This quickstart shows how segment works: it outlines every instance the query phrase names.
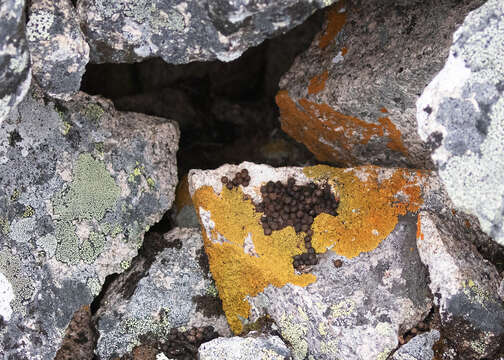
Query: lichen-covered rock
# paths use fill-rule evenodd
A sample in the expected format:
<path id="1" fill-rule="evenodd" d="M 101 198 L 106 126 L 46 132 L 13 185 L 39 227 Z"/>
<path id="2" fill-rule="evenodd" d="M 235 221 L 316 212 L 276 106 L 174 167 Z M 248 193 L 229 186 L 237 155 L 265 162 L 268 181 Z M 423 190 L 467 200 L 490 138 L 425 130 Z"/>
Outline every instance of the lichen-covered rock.
<path id="1" fill-rule="evenodd" d="M 490 0 L 483 6 L 469 14 L 462 25 L 454 35 L 449 57 L 444 67 L 424 91 L 417 104 L 418 131 L 423 140 L 432 143 L 436 150 L 432 153 L 432 158 L 438 166 L 440 176 L 454 205 L 459 209 L 477 216 L 481 224 L 482 229 L 499 243 L 504 245 L 504 144 L 504 58 L 502 54 L 504 50 L 504 2 L 497 0 Z"/>
<path id="2" fill-rule="evenodd" d="M 77 6 L 80 19 L 87 40 L 91 48 L 91 61 L 96 63 L 111 62 L 134 62 L 153 57 L 161 57 L 165 62 L 177 64 L 215 59 L 230 61 L 240 56 L 247 48 L 258 45 L 266 38 L 282 33 L 300 24 L 316 10 L 332 4 L 333 0 L 301 0 L 275 1 L 257 0 L 253 1 L 219 0 L 164 1 L 130 0 L 115 2 L 100 0 L 84 0 L 78 2 Z"/>
<path id="3" fill-rule="evenodd" d="M 98 294 L 107 274 L 121 272 L 136 254 L 147 228 L 160 219 L 173 202 L 177 174 L 175 154 L 178 147 L 179 132 L 176 124 L 166 120 L 138 114 L 117 112 L 107 100 L 78 93 L 71 102 L 52 103 L 40 98 L 39 91 L 33 90 L 0 126 L 0 283 L 9 300 L 1 302 L 3 325 L 1 329 L 0 353 L 12 358 L 50 359 L 54 356 L 73 313 L 83 305 L 90 304 L 94 296 Z"/>
<path id="4" fill-rule="evenodd" d="M 107 292 L 96 315 L 99 336 L 96 353 L 103 359 L 109 359 L 121 356 L 135 347 L 142 344 L 142 335 L 165 342 L 171 330 L 196 327 L 213 326 L 216 331 L 225 336 L 230 333 L 225 317 L 221 310 L 211 306 L 219 304 L 215 287 L 207 268 L 201 266 L 201 256 L 204 256 L 203 241 L 200 230 L 176 228 L 164 235 L 165 249 L 157 255 L 150 268 L 146 269 L 141 261 L 137 263 L 121 276 Z M 138 281 L 139 274 L 145 275 Z"/>
<path id="5" fill-rule="evenodd" d="M 430 331 L 416 336 L 407 343 L 402 346 L 395 352 L 391 358 L 391 360 L 434 360 L 434 355 L 433 346 L 440 337 L 440 333 L 436 330 L 432 330 Z"/>
<path id="6" fill-rule="evenodd" d="M 398 337 L 413 326 L 427 314 L 431 306 L 427 270 L 420 260 L 416 247 L 417 217 L 411 214 L 431 200 L 424 194 L 430 189 L 428 173 L 407 170 L 370 167 L 340 169 L 323 166 L 299 168 L 277 168 L 245 162 L 239 165 L 225 165 L 213 171 L 192 170 L 189 174 L 189 189 L 203 228 L 205 246 L 211 270 L 232 330 L 239 333 L 255 321 L 266 315 L 276 323 L 282 336 L 291 346 L 294 359 L 303 359 L 309 355 L 317 359 L 368 359 L 386 357 L 398 344 Z M 295 178 L 297 185 L 312 182 L 329 185 L 340 201 L 337 216 L 324 213 L 316 216 L 312 225 L 312 245 L 319 257 L 319 263 L 303 274 L 293 268 L 293 256 L 305 252 L 304 238 L 307 232 L 296 233 L 291 225 L 266 236 L 261 224 L 261 213 L 256 211 L 253 203 L 261 200 L 260 187 L 269 181 L 280 181 L 286 183 L 289 177 Z M 221 183 L 221 176 L 233 177 L 235 172 L 244 168 L 249 170 L 250 185 L 230 190 Z"/>
<path id="7" fill-rule="evenodd" d="M 174 222 L 178 227 L 182 227 L 199 228 L 199 220 L 192 202 L 191 196 L 189 192 L 187 174 L 179 182 L 177 186 L 176 191 L 174 211 Z"/>
<path id="8" fill-rule="evenodd" d="M 29 89 L 31 81 L 31 74 L 28 50 L 24 34 L 25 24 L 24 8 L 25 4 L 25 0 L 7 0 L 0 3 L 0 39 L 0 125 L 14 107 L 22 101 Z"/>
<path id="9" fill-rule="evenodd" d="M 218 360 L 222 359 L 235 360 L 282 360 L 290 358 L 291 354 L 290 351 L 278 336 L 273 336 L 261 335 L 254 333 L 250 333 L 247 337 L 218 338 L 201 345 L 198 350 L 199 360 Z"/>
<path id="10" fill-rule="evenodd" d="M 280 112 L 281 128 L 296 140 L 306 145 L 319 160 L 349 166 L 364 164 L 426 168 L 433 168 L 430 156 L 430 145 L 422 142 L 416 131 L 416 101 L 421 92 L 443 64 L 448 53 L 452 33 L 470 9 L 481 4 L 484 0 L 464 0 L 456 3 L 417 1 L 414 6 L 393 1 L 364 0 L 351 4 L 334 6 L 327 11 L 327 20 L 324 30 L 316 36 L 309 49 L 297 58 L 291 69 L 283 76 L 276 99 Z"/>
<path id="11" fill-rule="evenodd" d="M 85 41 L 76 17 L 75 9 L 69 0 L 35 0 L 30 2 L 29 15 L 29 20 L 26 27 L 26 35 L 30 52 L 32 70 L 34 78 L 43 89 L 45 93 L 52 97 L 67 100 L 79 91 L 81 79 L 89 59 L 89 47 Z"/>
<path id="12" fill-rule="evenodd" d="M 442 329 L 442 336 L 455 353 L 453 359 L 473 359 L 494 358 L 504 355 L 504 303 L 498 294 L 500 277 L 493 265 L 482 258 L 472 245 L 467 241 L 469 237 L 474 235 L 463 226 L 455 226 L 455 222 L 446 220 L 446 215 L 421 211 L 418 216 L 417 246 L 422 262 L 429 267 L 430 281 L 429 286 L 434 297 L 434 304 L 439 307 Z"/>

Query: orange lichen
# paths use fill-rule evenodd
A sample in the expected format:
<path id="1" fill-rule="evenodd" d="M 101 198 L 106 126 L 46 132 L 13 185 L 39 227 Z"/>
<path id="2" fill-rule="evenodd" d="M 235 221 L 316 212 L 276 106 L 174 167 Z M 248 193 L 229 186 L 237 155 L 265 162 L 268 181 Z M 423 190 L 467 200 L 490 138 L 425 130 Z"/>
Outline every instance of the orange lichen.
<path id="1" fill-rule="evenodd" d="M 308 87 L 308 94 L 313 95 L 311 94 L 316 94 L 322 91 L 325 87 L 325 83 L 328 77 L 328 71 L 326 70 L 321 74 L 314 77 L 310 80 Z"/>
<path id="2" fill-rule="evenodd" d="M 368 123 L 357 118 L 339 113 L 327 104 L 318 104 L 303 98 L 299 100 L 297 105 L 291 98 L 286 90 L 280 90 L 276 97 L 276 101 L 280 110 L 282 129 L 296 140 L 305 144 L 308 148 L 320 161 L 337 162 L 350 165 L 356 162 L 351 153 L 352 148 L 360 144 L 367 144 L 374 137 L 382 137 L 386 135 L 389 139 L 387 146 L 392 150 L 403 152 L 406 156 L 406 149 L 402 142 L 400 133 L 389 118 L 378 118 L 379 124 Z"/>
<path id="3" fill-rule="evenodd" d="M 214 225 L 211 229 L 206 229 L 201 221 L 205 247 L 209 260 L 210 268 L 222 301 L 224 310 L 231 328 L 236 333 L 240 333 L 243 328 L 242 320 L 249 317 L 250 307 L 246 296 L 254 297 L 269 285 L 281 287 L 288 283 L 300 286 L 305 286 L 315 281 L 315 276 L 311 274 L 296 275 L 292 263 L 292 256 L 305 252 L 304 243 L 304 233 L 296 234 L 292 226 L 274 232 L 269 236 L 265 236 L 260 220 L 262 213 L 255 213 L 255 208 L 250 199 L 244 199 L 242 190 L 238 188 L 230 190 L 224 187 L 220 195 L 216 194 L 211 186 L 203 186 L 194 193 L 193 200 L 195 207 L 208 212 Z M 392 232 L 398 222 L 398 217 L 407 213 L 417 211 L 422 202 L 420 186 L 424 178 L 417 176 L 417 171 L 401 170 L 381 170 L 377 167 L 369 166 L 348 170 L 319 165 L 305 168 L 303 173 L 316 181 L 322 181 L 330 184 L 336 196 L 340 196 L 339 216 L 333 216 L 323 213 L 314 218 L 312 244 L 318 253 L 324 252 L 329 248 L 339 254 L 350 258 L 374 249 Z"/>
<path id="4" fill-rule="evenodd" d="M 192 205 L 192 200 L 189 191 L 187 174 L 179 181 L 176 188 L 175 201 L 175 205 L 177 212 L 180 212 L 184 206 L 191 205 Z"/>
<path id="5" fill-rule="evenodd" d="M 323 34 L 320 38 L 319 43 L 319 48 L 323 50 L 326 48 L 342 29 L 346 21 L 346 14 L 340 11 L 344 6 L 344 1 L 340 1 L 331 7 L 327 12 L 327 26 Z"/>
<path id="6" fill-rule="evenodd" d="M 415 172 L 400 169 L 391 171 L 390 177 L 379 180 L 380 174 L 380 169 L 374 166 L 362 167 L 351 171 L 319 165 L 319 166 L 305 168 L 304 172 L 309 177 L 329 180 L 334 190 L 340 197 L 339 215 L 335 217 L 323 213 L 315 218 L 312 228 L 314 232 L 311 243 L 317 252 L 324 252 L 329 248 L 339 254 L 350 258 L 374 249 L 392 232 L 398 222 L 398 216 L 417 211 L 422 203 L 420 184 L 422 180 L 417 177 Z"/>
<path id="7" fill-rule="evenodd" d="M 342 47 L 341 52 L 342 56 L 344 56 L 348 53 L 348 49 L 346 47 Z"/>
<path id="8" fill-rule="evenodd" d="M 384 107 L 383 107 L 379 110 L 383 113 L 388 113 L 388 110 Z"/>
<path id="9" fill-rule="evenodd" d="M 424 235 L 421 230 L 421 217 L 419 213 L 417 216 L 417 231 L 416 238 L 419 240 L 424 240 Z"/>
<path id="10" fill-rule="evenodd" d="M 296 275 L 292 265 L 292 257 L 304 251 L 303 234 L 296 234 L 293 228 L 289 227 L 279 231 L 275 231 L 271 236 L 264 235 L 260 219 L 260 214 L 255 212 L 254 207 L 250 200 L 243 200 L 243 192 L 239 189 L 230 190 L 223 188 L 221 195 L 216 195 L 211 187 L 205 186 L 198 189 L 193 196 L 193 201 L 197 209 L 202 208 L 210 212 L 212 221 L 215 222 L 215 229 L 208 234 L 203 230 L 205 249 L 209 259 L 210 268 L 222 301 L 224 310 L 231 328 L 235 333 L 240 333 L 244 327 L 239 318 L 249 318 L 250 305 L 246 300 L 246 296 L 255 296 L 269 285 L 281 287 L 288 283 L 305 286 L 315 281 L 315 276 L 311 274 Z M 253 253 L 247 253 L 245 247 L 245 239 L 249 236 L 253 244 Z M 219 234 L 227 240 L 223 242 L 216 242 Z"/>

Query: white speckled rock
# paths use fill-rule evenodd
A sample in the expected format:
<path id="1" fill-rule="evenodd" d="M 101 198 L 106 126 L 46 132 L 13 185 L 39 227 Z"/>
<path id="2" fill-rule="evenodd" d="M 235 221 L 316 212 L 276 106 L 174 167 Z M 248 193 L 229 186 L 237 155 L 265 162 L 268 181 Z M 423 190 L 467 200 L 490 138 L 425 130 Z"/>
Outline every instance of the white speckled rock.
<path id="1" fill-rule="evenodd" d="M 30 52 L 33 76 L 45 93 L 52 97 L 60 99 L 67 100 L 79 91 L 81 79 L 89 59 L 89 47 L 85 41 L 77 20 L 75 10 L 70 0 L 34 0 L 30 2 L 29 17 L 26 30 L 26 35 Z"/>
<path id="2" fill-rule="evenodd" d="M 457 208 L 477 216 L 481 224 L 482 229 L 503 246 L 504 244 L 504 74 L 504 3 L 500 0 L 489 0 L 486 4 L 469 14 L 462 25 L 454 35 L 449 57 L 444 67 L 424 91 L 417 104 L 418 131 L 423 140 L 432 144 L 436 148 L 431 157 L 439 167 L 439 173 L 450 197 Z"/>
<path id="3" fill-rule="evenodd" d="M 214 283 L 207 270 L 200 266 L 200 256 L 204 256 L 202 235 L 198 229 L 176 228 L 163 236 L 167 248 L 158 254 L 150 267 L 146 267 L 145 261 L 138 262 L 121 275 L 108 290 L 96 315 L 99 337 L 96 350 L 101 359 L 109 359 L 122 356 L 141 343 L 140 337 L 148 333 L 150 339 L 157 337 L 161 340 L 167 336 L 172 328 L 184 328 L 211 326 L 222 336 L 230 336 L 230 331 L 221 309 L 210 309 L 212 303 L 211 298 L 217 296 Z M 143 277 L 138 281 L 139 275 Z"/>
<path id="4" fill-rule="evenodd" d="M 446 215 L 421 211 L 418 218 L 417 246 L 422 262 L 429 267 L 430 288 L 434 298 L 434 303 L 438 306 L 443 328 L 443 337 L 449 340 L 457 359 L 471 359 L 494 358 L 504 352 L 504 304 L 498 294 L 500 278 L 494 266 L 483 258 L 467 240 L 474 235 L 461 224 L 457 227 L 446 221 Z"/>
<path id="5" fill-rule="evenodd" d="M 286 0 L 282 1 L 248 0 L 125 0 L 120 2 L 101 0 L 81 0 L 77 5 L 79 17 L 91 50 L 91 61 L 96 63 L 111 62 L 132 62 L 144 60 L 153 57 L 160 57 L 167 62 L 176 64 L 217 59 L 230 62 L 240 56 L 247 48 L 258 45 L 265 39 L 286 31 L 301 23 L 316 10 L 332 4 L 335 0 Z"/>
<path id="6" fill-rule="evenodd" d="M 25 18 L 24 14 L 25 0 L 7 0 L 0 3 L 0 100 L 0 125 L 12 109 L 23 100 L 29 89 L 31 81 L 31 74 L 29 58 L 29 54 L 25 38 L 24 30 Z"/>
<path id="7" fill-rule="evenodd" d="M 436 341 L 439 340 L 440 335 L 439 331 L 435 330 L 430 331 L 416 336 L 407 343 L 403 345 L 395 352 L 391 358 L 391 360 L 432 360 L 434 357 L 434 352 L 432 348 Z"/>
<path id="8" fill-rule="evenodd" d="M 179 131 L 176 124 L 168 120 L 135 113 L 117 112 L 109 101 L 79 92 L 71 101 L 55 104 L 43 98 L 40 90 L 33 89 L 0 126 L 0 318 L 0 358 L 40 360 L 53 359 L 72 316 L 77 309 L 92 302 L 108 275 L 122 272 L 137 253 L 147 227 L 159 221 L 172 204 L 177 180 L 176 153 L 178 146 Z"/>
<path id="9" fill-rule="evenodd" d="M 217 338 L 200 346 L 198 352 L 199 360 L 220 360 L 224 359 L 231 360 L 282 360 L 289 359 L 291 354 L 289 350 L 279 337 L 262 335 L 252 332 L 246 337 Z"/>

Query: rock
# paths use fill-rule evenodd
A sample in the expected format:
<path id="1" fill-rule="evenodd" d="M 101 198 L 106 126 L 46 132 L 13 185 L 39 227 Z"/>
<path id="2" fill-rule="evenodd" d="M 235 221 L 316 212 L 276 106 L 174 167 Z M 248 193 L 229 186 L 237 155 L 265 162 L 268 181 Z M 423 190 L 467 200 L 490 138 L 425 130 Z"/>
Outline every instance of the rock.
<path id="1" fill-rule="evenodd" d="M 497 358 L 498 355 L 504 355 L 504 303 L 498 294 L 500 277 L 495 268 L 492 264 L 484 260 L 467 239 L 475 235 L 470 232 L 464 231 L 464 226 L 457 226 L 456 222 L 446 220 L 446 216 L 426 211 L 421 211 L 418 216 L 417 247 L 423 263 L 429 267 L 430 281 L 429 286 L 434 297 L 434 304 L 439 307 L 442 329 L 442 337 L 446 339 L 456 353 L 454 358 L 469 359 Z"/>
<path id="2" fill-rule="evenodd" d="M 203 344 L 199 347 L 198 354 L 200 360 L 215 360 L 219 359 L 238 360 L 254 360 L 258 359 L 271 360 L 282 360 L 290 358 L 290 352 L 286 346 L 278 336 L 274 336 L 260 335 L 256 333 L 251 333 L 246 337 L 218 338 Z"/>
<path id="3" fill-rule="evenodd" d="M 176 4 L 172 1 L 168 2 L 159 0 L 153 1 L 143 0 L 139 1 L 129 0 L 121 2 L 96 1 L 87 0 L 78 2 L 77 8 L 81 24 L 91 49 L 91 61 L 95 63 L 114 62 L 134 62 L 160 56 L 165 62 L 176 64 L 217 59 L 227 62 L 238 58 L 246 49 L 258 45 L 265 39 L 282 33 L 300 24 L 316 10 L 331 4 L 334 0 L 292 0 L 280 2 L 272 2 L 264 0 L 248 1 L 211 0 L 203 1 L 194 0 Z"/>
<path id="4" fill-rule="evenodd" d="M 117 112 L 109 101 L 79 92 L 70 102 L 51 103 L 40 97 L 40 90 L 34 89 L 0 126 L 0 293 L 7 293 L 7 300 L 0 301 L 3 324 L 0 351 L 9 358 L 52 359 L 61 342 L 64 331 L 75 311 L 83 305 L 88 305 L 99 292 L 107 274 L 122 272 L 136 254 L 147 228 L 160 220 L 173 201 L 177 174 L 175 154 L 178 146 L 179 133 L 177 125 L 167 120 L 139 114 Z"/>
<path id="5" fill-rule="evenodd" d="M 85 67 L 89 60 L 89 47 L 84 38 L 76 17 L 75 9 L 69 0 L 37 0 L 30 3 L 29 18 L 26 29 L 26 35 L 30 52 L 33 75 L 46 94 L 57 99 L 68 100 L 79 91 L 82 76 L 85 71 Z"/>
<path id="6" fill-rule="evenodd" d="M 466 0 L 455 3 L 417 1 L 413 7 L 406 2 L 365 0 L 345 9 L 337 4 L 327 11 L 327 22 L 324 30 L 316 36 L 309 49 L 299 56 L 292 67 L 282 78 L 276 99 L 280 112 L 281 128 L 296 140 L 306 145 L 316 156 L 318 160 L 346 166 L 369 164 L 433 169 L 433 165 L 430 159 L 430 144 L 422 142 L 416 131 L 416 101 L 422 90 L 442 67 L 448 53 L 451 36 L 456 26 L 471 9 L 482 4 L 484 0 Z"/>
<path id="7" fill-rule="evenodd" d="M 439 174 L 453 203 L 458 209 L 477 216 L 484 231 L 495 239 L 499 244 L 504 245 L 504 184 L 502 180 L 504 176 L 504 60 L 500 55 L 504 49 L 504 4 L 498 0 L 490 0 L 481 7 L 470 13 L 454 35 L 449 57 L 444 67 L 423 92 L 417 103 L 418 132 L 423 140 L 432 143 L 435 150 L 431 156 L 439 168 Z"/>
<path id="8" fill-rule="evenodd" d="M 300 168 L 277 168 L 245 162 L 239 165 L 226 165 L 212 171 L 192 170 L 188 177 L 190 192 L 202 225 L 206 251 L 209 257 L 209 263 L 231 329 L 238 334 L 266 315 L 276 323 L 282 336 L 289 344 L 294 359 L 312 358 L 317 359 L 361 359 L 384 358 L 398 346 L 398 337 L 422 320 L 431 308 L 427 269 L 420 260 L 416 247 L 417 220 L 413 213 L 422 207 L 431 206 L 429 197 L 423 194 L 430 191 L 428 173 L 409 170 L 366 167 L 351 169 L 341 169 L 319 166 Z M 318 265 L 306 268 L 301 272 L 293 268 L 293 256 L 305 252 L 304 240 L 305 232 L 296 233 L 290 226 L 266 236 L 261 223 L 261 214 L 255 211 L 252 201 L 257 203 L 261 198 L 260 185 L 270 181 L 285 181 L 292 176 L 298 185 L 313 182 L 320 184 L 329 183 L 333 192 L 341 199 L 337 217 L 324 213 L 316 216 L 312 225 L 312 245 L 318 254 Z M 237 170 L 248 169 L 251 184 L 229 190 L 221 185 L 221 176 L 232 179 Z"/>
<path id="9" fill-rule="evenodd" d="M 0 19 L 2 19 L 0 26 L 0 57 L 0 124 L 6 118 L 10 111 L 18 105 L 23 99 L 28 91 L 31 81 L 31 74 L 28 49 L 25 39 L 24 30 L 25 18 L 24 14 L 25 0 L 5 0 L 0 5 Z"/>
<path id="10" fill-rule="evenodd" d="M 199 220 L 193 205 L 190 193 L 189 192 L 187 174 L 179 182 L 177 186 L 176 191 L 174 213 L 174 221 L 177 227 L 199 228 Z"/>
<path id="11" fill-rule="evenodd" d="M 138 345 L 148 345 L 152 347 L 152 343 L 159 342 L 166 345 L 166 340 L 173 329 L 177 329 L 182 332 L 193 327 L 211 326 L 222 335 L 229 335 L 229 329 L 216 293 L 215 286 L 207 268 L 201 266 L 205 263 L 202 237 L 199 229 L 186 229 L 176 228 L 164 235 L 164 249 L 158 254 L 150 267 L 144 265 L 142 261 L 136 263 L 121 276 L 107 292 L 96 315 L 99 335 L 96 353 L 104 360 L 122 356 Z"/>
<path id="12" fill-rule="evenodd" d="M 435 330 L 431 330 L 431 331 L 418 335 L 414 337 L 407 343 L 402 346 L 395 352 L 391 358 L 391 360 L 434 360 L 434 351 L 432 350 L 433 346 L 438 340 L 440 336 L 439 331 Z"/>

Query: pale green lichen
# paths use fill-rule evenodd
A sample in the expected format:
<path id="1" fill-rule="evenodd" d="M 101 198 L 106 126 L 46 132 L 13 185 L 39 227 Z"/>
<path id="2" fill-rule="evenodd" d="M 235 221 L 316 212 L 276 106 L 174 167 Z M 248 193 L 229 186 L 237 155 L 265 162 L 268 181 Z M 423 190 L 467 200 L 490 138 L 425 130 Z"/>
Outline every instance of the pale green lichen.
<path id="1" fill-rule="evenodd" d="M 101 226 L 100 227 L 101 231 L 104 235 L 108 235 L 109 233 L 112 229 L 112 224 L 108 223 L 103 223 L 99 225 Z"/>
<path id="2" fill-rule="evenodd" d="M 107 210 L 114 207 L 120 195 L 120 189 L 116 184 L 113 178 L 107 170 L 104 163 L 96 160 L 89 154 L 81 154 L 73 172 L 73 179 L 66 193 L 64 190 L 58 193 L 53 197 L 54 213 L 56 216 L 68 221 L 75 219 L 92 219 L 101 220 Z"/>
<path id="3" fill-rule="evenodd" d="M 144 318 L 129 318 L 124 320 L 120 323 L 119 328 L 120 333 L 133 335 L 134 339 L 129 343 L 127 347 L 127 351 L 130 352 L 138 343 L 138 336 L 142 335 L 148 332 L 152 332 L 154 336 L 160 337 L 162 338 L 168 336 L 169 333 L 173 325 L 168 321 L 168 317 L 164 316 L 159 319 L 157 319 L 151 316 L 148 316 Z M 163 308 L 163 311 L 168 312 L 171 310 L 168 308 Z"/>
<path id="4" fill-rule="evenodd" d="M 101 106 L 98 105 L 93 103 L 89 103 L 86 107 L 84 111 L 84 116 L 90 120 L 96 123 L 100 123 L 99 122 L 104 113 L 104 111 Z"/>
<path id="5" fill-rule="evenodd" d="M 135 182 L 136 178 L 140 176 L 144 173 L 145 168 L 144 165 L 140 165 L 137 161 L 137 166 L 133 169 L 132 173 L 128 176 L 128 182 Z"/>
<path id="6" fill-rule="evenodd" d="M 151 190 L 153 190 L 155 187 L 155 181 L 150 177 L 148 177 L 147 180 L 146 179 L 148 185 Z"/>
<path id="7" fill-rule="evenodd" d="M 91 232 L 88 240 L 85 240 L 82 244 L 80 248 L 80 257 L 84 262 L 89 264 L 93 263 L 103 250 L 105 246 L 106 240 L 104 235 L 96 232 Z"/>
<path id="8" fill-rule="evenodd" d="M 11 202 L 14 202 L 18 200 L 21 194 L 21 193 L 17 188 L 15 189 L 14 189 L 13 193 L 12 193 L 10 198 Z"/>
<path id="9" fill-rule="evenodd" d="M 37 246 L 43 249 L 47 257 L 47 258 L 51 258 L 55 255 L 58 241 L 57 240 L 55 236 L 51 234 L 48 234 L 44 236 L 37 239 L 36 242 Z"/>
<path id="10" fill-rule="evenodd" d="M 77 236 L 75 232 L 75 226 L 71 223 L 67 221 L 58 221 L 55 225 L 55 230 L 54 234 L 58 241 L 58 243 L 55 256 L 57 260 L 66 263 L 70 265 L 76 265 L 79 261 L 79 242 Z"/>
<path id="11" fill-rule="evenodd" d="M 10 224 L 7 218 L 0 217 L 0 230 L 4 235 L 8 235 L 8 234 L 10 231 Z"/>
<path id="12" fill-rule="evenodd" d="M 17 220 L 12 224 L 9 235 L 11 239 L 12 239 L 19 243 L 23 243 L 29 241 L 32 237 L 35 231 L 37 224 L 35 217 L 29 217 L 23 218 Z"/>
<path id="13" fill-rule="evenodd" d="M 130 266 L 131 265 L 129 261 L 125 260 L 124 260 L 120 262 L 120 266 L 122 270 L 127 270 Z"/>
<path id="14" fill-rule="evenodd" d="M 287 316 L 284 314 L 279 321 L 282 337 L 290 343 L 292 347 L 293 353 L 292 353 L 294 360 L 301 360 L 305 358 L 307 354 L 308 350 L 308 344 L 304 337 L 307 335 L 308 330 L 307 326 L 298 321 L 299 320 L 294 319 L 292 315 Z"/>
<path id="15" fill-rule="evenodd" d="M 479 303 L 483 308 L 487 309 L 488 302 L 492 301 L 493 296 L 489 292 L 482 289 L 475 284 L 473 280 L 470 279 L 462 282 L 463 291 L 466 296 L 474 302 Z"/>
<path id="16" fill-rule="evenodd" d="M 63 125 L 61 131 L 64 136 L 66 136 L 69 132 L 72 126 L 69 122 L 63 121 Z"/>
<path id="17" fill-rule="evenodd" d="M 327 324 L 324 322 L 320 322 L 318 326 L 318 331 L 321 336 L 326 336 L 327 334 Z"/>
<path id="18" fill-rule="evenodd" d="M 87 282 L 87 285 L 92 295 L 95 296 L 99 295 L 99 294 L 101 290 L 101 284 L 98 278 L 89 278 Z"/>
<path id="19" fill-rule="evenodd" d="M 119 224 L 115 226 L 114 227 L 111 232 L 110 235 L 110 236 L 114 237 L 118 235 L 123 232 L 123 227 Z"/>
<path id="20" fill-rule="evenodd" d="M 350 315 L 355 310 L 356 304 L 353 300 L 349 299 L 347 299 L 331 306 L 331 316 L 334 318 L 342 317 Z"/>
<path id="21" fill-rule="evenodd" d="M 50 29 L 55 21 L 55 15 L 47 11 L 36 11 L 31 14 L 29 21 L 26 28 L 26 37 L 30 42 L 34 42 L 44 40 L 48 40 L 51 35 Z"/>
<path id="22" fill-rule="evenodd" d="M 10 304 L 14 312 L 19 312 L 24 315 L 25 313 L 25 309 L 23 305 L 23 302 L 31 299 L 35 288 L 32 286 L 30 278 L 24 274 L 22 263 L 20 259 L 15 255 L 11 254 L 11 252 L 5 249 L 0 252 L 0 271 L 8 280 L 14 288 L 15 297 Z"/>
<path id="23" fill-rule="evenodd" d="M 332 359 L 336 360 L 334 357 L 334 355 L 338 354 L 338 341 L 336 340 L 331 340 L 327 342 L 322 342 L 320 345 L 320 349 L 321 353 L 325 354 L 330 355 Z"/>
<path id="24" fill-rule="evenodd" d="M 391 348 L 385 348 L 384 351 L 381 352 L 376 359 L 377 360 L 384 360 L 388 359 L 389 356 L 393 349 Z"/>
<path id="25" fill-rule="evenodd" d="M 206 294 L 214 297 L 218 297 L 218 291 L 213 281 L 212 282 L 209 286 L 208 286 L 206 290 Z"/>
<path id="26" fill-rule="evenodd" d="M 29 204 L 25 209 L 22 216 L 23 218 L 27 218 L 33 216 L 35 213 L 35 211 Z"/>

